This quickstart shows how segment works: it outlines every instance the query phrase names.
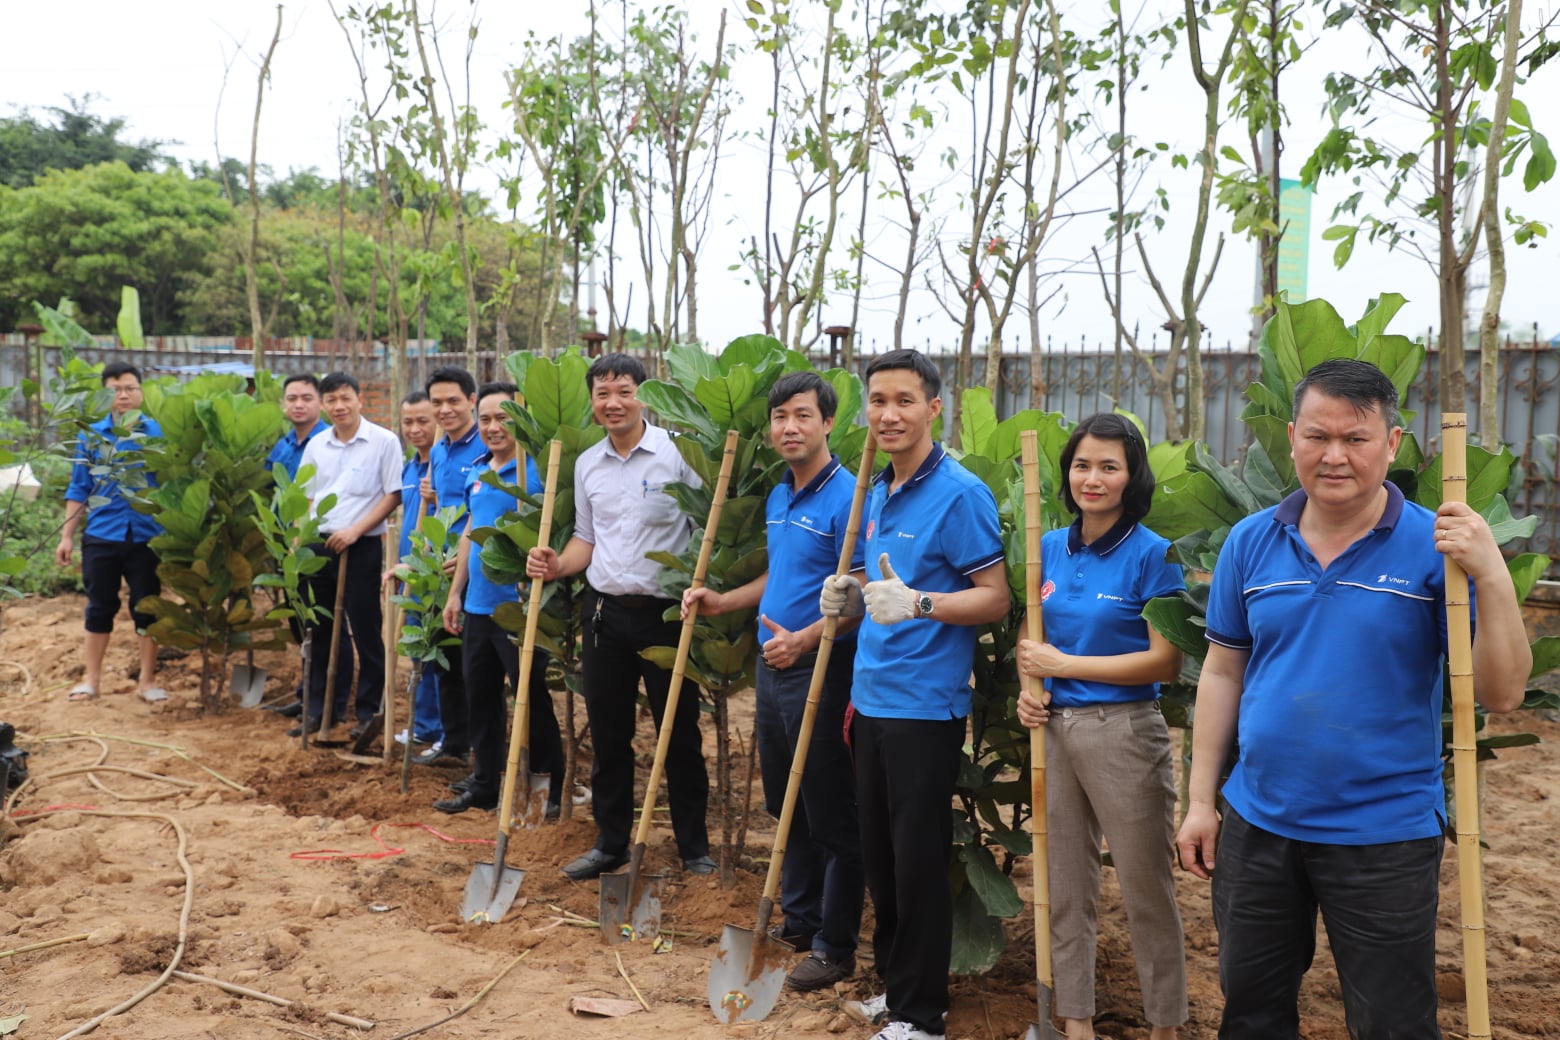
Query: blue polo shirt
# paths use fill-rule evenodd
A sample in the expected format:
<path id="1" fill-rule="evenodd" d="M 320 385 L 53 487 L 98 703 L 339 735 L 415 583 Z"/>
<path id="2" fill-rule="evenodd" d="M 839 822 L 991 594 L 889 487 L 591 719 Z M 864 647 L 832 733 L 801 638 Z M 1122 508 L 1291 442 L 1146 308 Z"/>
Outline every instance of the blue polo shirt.
<path id="1" fill-rule="evenodd" d="M 1222 549 L 1214 571 L 1206 616 L 1209 641 L 1249 653 L 1238 717 L 1239 760 L 1222 792 L 1238 813 L 1257 826 L 1291 840 L 1348 845 L 1378 844 L 1436 836 L 1444 827 L 1441 750 L 1442 660 L 1445 652 L 1444 563 L 1433 542 L 1434 513 L 1406 500 L 1390 482 L 1386 507 L 1377 525 L 1321 570 L 1297 526 L 1307 499 L 1302 490 L 1236 524 Z"/>
<path id="2" fill-rule="evenodd" d="M 819 620 L 818 591 L 824 579 L 836 571 L 843 543 L 856 484 L 835 455 L 807 485 L 797 490 L 790 470 L 768 496 L 766 507 L 768 578 L 759 606 L 760 613 L 790 631 L 802 630 Z M 855 546 L 851 570 L 860 570 L 865 555 L 860 539 Z M 839 642 L 853 641 L 857 636 L 854 628 L 838 637 Z M 759 622 L 760 646 L 772 634 Z"/>
<path id="3" fill-rule="evenodd" d="M 473 468 L 479 458 L 487 454 L 486 446 L 480 439 L 477 424 L 473 423 L 465 435 L 452 442 L 448 434 L 441 436 L 432 448 L 430 454 L 430 467 L 432 483 L 441 509 L 453 506 L 464 507 L 465 495 Z M 451 544 L 467 529 L 466 515 L 463 507 L 461 513 L 450 527 Z"/>
<path id="4" fill-rule="evenodd" d="M 419 506 L 421 501 L 420 482 L 427 475 L 430 468 L 430 461 L 423 461 L 414 451 L 403 467 L 401 491 L 402 519 L 397 559 L 405 559 L 411 552 L 411 536 L 417 522 Z M 436 509 L 430 505 L 424 510 L 424 515 L 434 515 Z"/>
<path id="5" fill-rule="evenodd" d="M 1149 627 L 1141 612 L 1151 598 L 1173 594 L 1185 586 L 1180 566 L 1166 560 L 1170 545 L 1166 539 L 1130 520 L 1123 519 L 1090 545 L 1083 544 L 1081 518 L 1068 528 L 1047 532 L 1042 539 L 1042 601 L 1046 640 L 1066 654 L 1085 656 L 1112 656 L 1149 649 Z M 1046 681 L 1054 706 L 1068 707 L 1153 700 L 1159 697 L 1159 684 L 1123 685 L 1054 676 Z"/>
<path id="6" fill-rule="evenodd" d="M 483 481 L 480 476 L 490 469 L 491 453 L 484 453 L 475 461 L 463 500 L 466 513 L 471 518 L 471 529 L 494 526 L 500 518 L 515 511 L 518 503 L 514 496 Z M 468 580 L 464 597 L 464 608 L 467 614 L 491 615 L 500 603 L 518 601 L 518 588 L 514 585 L 499 585 L 490 580 L 481 564 L 482 547 L 473 541 L 468 558 Z M 526 465 L 527 491 L 535 496 L 544 490 L 533 461 L 527 456 Z M 502 483 L 514 485 L 517 471 L 516 461 L 512 459 L 497 472 Z"/>
<path id="7" fill-rule="evenodd" d="M 969 576 L 1001 562 L 1004 556 L 995 498 L 982 481 L 948 456 L 940 444 L 935 443 L 927 459 L 901 488 L 890 494 L 891 465 L 875 477 L 866 511 L 864 563 L 868 580 L 880 580 L 879 555 L 886 552 L 896 573 L 913 590 L 935 592 L 960 591 L 974 586 Z M 857 710 L 871 717 L 940 720 L 965 717 L 971 706 L 970 678 L 979 626 L 947 625 L 932 619 L 912 619 L 893 625 L 880 625 L 867 617 L 860 626 L 852 698 Z"/>
<path id="8" fill-rule="evenodd" d="M 145 543 L 163 532 L 161 525 L 151 517 L 134 511 L 120 482 L 107 475 L 93 475 L 92 468 L 109 464 L 112 455 L 112 468 L 123 470 L 145 468 L 138 455 L 120 458 L 119 453 L 139 453 L 147 438 L 160 438 L 163 432 L 155 420 L 143 414 L 130 437 L 113 438 L 115 418 L 112 414 L 93 424 L 79 436 L 69 483 L 65 495 L 66 501 L 88 503 L 94 498 L 103 498 L 101 504 L 89 505 L 84 536 L 119 542 Z M 149 485 L 155 485 L 155 477 L 147 473 L 146 480 Z M 112 453 L 106 450 L 112 439 Z"/>
<path id="9" fill-rule="evenodd" d="M 281 464 L 290 479 L 295 480 L 306 446 L 313 437 L 332 428 L 323 419 L 319 419 L 309 433 L 301 440 L 296 439 L 296 429 L 290 429 L 278 440 L 269 453 L 265 461 L 265 467 L 268 471 Z"/>

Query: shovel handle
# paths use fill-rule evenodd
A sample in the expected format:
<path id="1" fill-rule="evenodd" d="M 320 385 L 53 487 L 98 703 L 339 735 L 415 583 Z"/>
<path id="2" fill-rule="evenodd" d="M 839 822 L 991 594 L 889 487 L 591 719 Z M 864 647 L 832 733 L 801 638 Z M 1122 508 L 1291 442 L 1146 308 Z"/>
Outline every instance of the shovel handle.
<path id="1" fill-rule="evenodd" d="M 773 846 L 773 850 L 759 907 L 755 937 L 767 933 L 769 920 L 778 891 L 789 832 L 798 799 L 816 716 L 838 627 L 839 618 L 831 616 L 823 618 L 823 629 L 811 678 Z M 835 575 L 844 576 L 850 573 L 861 523 L 861 519 L 877 451 L 875 437 L 869 432 L 862 455 Z"/>
<path id="2" fill-rule="evenodd" d="M 1050 930 L 1047 789 L 1045 731 L 1042 726 L 1030 730 L 1030 773 L 1032 808 L 1031 826 L 1033 850 L 1033 891 L 1037 981 L 1049 988 L 1053 981 Z M 1042 565 L 1041 556 L 1042 496 L 1039 470 L 1038 436 L 1034 430 L 1021 433 L 1021 454 L 1024 488 L 1025 574 L 1027 638 L 1040 643 L 1044 639 L 1041 600 Z M 1029 694 L 1038 700 L 1042 694 L 1042 683 L 1037 677 L 1025 677 Z"/>
<path id="3" fill-rule="evenodd" d="M 635 846 L 642 849 L 647 842 L 657 792 L 663 773 L 698 613 L 696 602 L 683 619 L 655 754 L 645 792 L 645 799 L 635 835 Z M 713 552 L 718 525 L 730 484 L 739 436 L 737 430 L 727 430 L 721 465 L 691 584 L 696 589 L 704 586 L 710 558 Z M 631 865 L 630 891 L 637 881 L 637 861 Z"/>
<path id="4" fill-rule="evenodd" d="M 501 798 L 499 822 L 501 833 L 510 834 L 517 777 L 523 760 L 529 784 L 529 708 L 532 691 L 530 679 L 545 581 L 536 577 L 531 584 L 516 686 L 516 705 L 510 736 L 509 751 Z M 550 544 L 562 447 L 561 441 L 554 439 L 550 445 L 538 533 L 538 545 L 545 546 Z M 523 455 L 516 476 L 524 482 Z M 502 862 L 495 859 L 495 870 L 501 872 Z"/>
<path id="5" fill-rule="evenodd" d="M 1467 573 L 1447 554 L 1444 558 L 1448 655 L 1453 721 L 1453 755 L 1457 842 L 1468 1031 L 1469 1038 L 1490 1037 L 1483 885 L 1480 840 L 1480 812 L 1477 781 L 1477 746 L 1469 595 Z M 1442 417 L 1442 501 L 1466 502 L 1466 413 L 1444 413 Z"/>

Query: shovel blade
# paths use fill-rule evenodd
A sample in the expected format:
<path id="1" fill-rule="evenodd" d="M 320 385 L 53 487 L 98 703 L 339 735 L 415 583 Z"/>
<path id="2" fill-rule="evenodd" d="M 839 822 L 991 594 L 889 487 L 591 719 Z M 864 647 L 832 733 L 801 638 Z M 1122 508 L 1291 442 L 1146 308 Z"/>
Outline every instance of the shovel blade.
<path id="1" fill-rule="evenodd" d="M 524 869 L 511 868 L 499 863 L 479 863 L 475 865 L 467 884 L 460 912 L 463 920 L 469 923 L 496 923 L 501 921 L 514 902 L 525 876 Z"/>
<path id="2" fill-rule="evenodd" d="M 264 698 L 265 686 L 267 675 L 266 670 L 245 665 L 234 666 L 230 681 L 230 690 L 244 708 L 257 708 Z"/>
<path id="3" fill-rule="evenodd" d="M 1054 989 L 1037 979 L 1037 1013 L 1038 1021 L 1030 1024 L 1024 1040 L 1064 1040 L 1063 1034 L 1055 1028 L 1053 1016 L 1054 1000 Z"/>
<path id="4" fill-rule="evenodd" d="M 776 1004 L 787 974 L 789 957 L 795 952 L 766 935 L 756 936 L 753 930 L 725 925 L 707 983 L 707 995 L 712 1013 L 719 1022 L 730 1025 L 742 1021 L 757 1021 L 766 1017 Z"/>
<path id="5" fill-rule="evenodd" d="M 546 774 L 529 773 L 517 777 L 517 782 L 526 782 L 528 786 L 517 790 L 513 820 L 514 824 L 528 829 L 541 826 L 546 820 L 547 802 L 551 784 L 551 777 Z"/>
<path id="6" fill-rule="evenodd" d="M 661 919 L 661 890 L 664 877 L 657 875 L 640 875 L 637 885 L 632 885 L 630 873 L 600 875 L 599 921 L 605 943 L 610 944 L 653 938 L 659 935 Z"/>

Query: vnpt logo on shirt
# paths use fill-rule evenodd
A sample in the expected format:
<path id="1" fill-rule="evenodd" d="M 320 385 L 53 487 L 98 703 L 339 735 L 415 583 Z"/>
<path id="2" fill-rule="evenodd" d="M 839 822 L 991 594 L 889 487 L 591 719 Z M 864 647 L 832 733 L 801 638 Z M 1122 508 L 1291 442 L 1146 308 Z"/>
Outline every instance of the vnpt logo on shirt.
<path id="1" fill-rule="evenodd" d="M 1124 601 L 1124 597 L 1101 592 L 1096 595 L 1097 600 L 1104 600 L 1118 602 Z"/>
<path id="2" fill-rule="evenodd" d="M 1380 574 L 1377 580 L 1378 584 L 1387 584 L 1404 587 L 1411 586 L 1411 580 L 1394 577 L 1386 574 Z"/>

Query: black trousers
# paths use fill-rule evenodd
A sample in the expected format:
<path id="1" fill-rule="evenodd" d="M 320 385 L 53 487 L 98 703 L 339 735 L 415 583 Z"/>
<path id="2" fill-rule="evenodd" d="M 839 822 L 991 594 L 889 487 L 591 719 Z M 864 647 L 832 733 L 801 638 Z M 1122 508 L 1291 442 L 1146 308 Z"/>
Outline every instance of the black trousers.
<path id="1" fill-rule="evenodd" d="M 491 615 L 466 614 L 460 655 L 463 659 L 474 760 L 473 793 L 498 795 L 507 764 L 508 712 L 504 694 L 506 678 L 518 690 L 519 649 L 508 631 L 497 625 Z M 530 677 L 529 727 L 530 772 L 551 774 L 548 802 L 557 805 L 561 796 L 565 762 L 560 730 L 546 683 L 547 654 L 537 652 L 533 658 Z"/>
<path id="2" fill-rule="evenodd" d="M 949 1010 L 948 976 L 952 941 L 952 897 L 948 881 L 948 864 L 952 846 L 952 799 L 966 728 L 964 718 L 935 721 L 869 717 L 858 712 L 851 723 L 863 864 L 876 915 L 876 928 L 873 940 L 876 967 L 885 982 L 889 1016 L 940 1037 L 945 1031 L 943 1015 Z"/>
<path id="3" fill-rule="evenodd" d="M 467 618 L 468 630 L 459 637 L 462 644 L 443 647 L 448 666 L 430 665 L 437 675 L 443 751 L 458 757 L 463 756 L 472 748 L 473 738 L 467 684 L 465 679 L 464 644 L 469 635 L 469 614 Z M 450 638 L 450 634 L 440 626 L 434 636 L 434 643 Z"/>
<path id="4" fill-rule="evenodd" d="M 160 560 L 146 542 L 116 541 L 85 535 L 82 540 L 82 572 L 88 602 L 85 613 L 85 631 L 101 635 L 112 632 L 114 620 L 118 613 L 121 583 L 129 585 L 129 604 L 135 628 L 141 633 L 154 622 L 155 616 L 137 610 L 137 604 L 144 598 L 156 595 L 162 590 L 156 570 Z"/>
<path id="5" fill-rule="evenodd" d="M 595 753 L 592 768 L 593 812 L 598 831 L 596 849 L 612 854 L 624 853 L 631 842 L 635 809 L 633 740 L 637 715 L 637 692 L 642 680 L 658 732 L 662 723 L 670 686 L 670 672 L 642 658 L 639 651 L 654 646 L 676 646 L 681 625 L 661 618 L 676 601 L 658 599 L 626 602 L 591 591 L 586 597 L 582 656 L 583 690 Z M 672 824 L 680 855 L 685 860 L 709 854 L 706 818 L 709 784 L 699 725 L 698 688 L 685 680 L 679 697 L 665 768 Z"/>
<path id="6" fill-rule="evenodd" d="M 343 641 L 349 634 L 358 657 L 355 710 L 357 722 L 367 721 L 379 712 L 383 693 L 385 654 L 381 636 L 382 622 L 380 582 L 383 560 L 383 545 L 381 536 L 366 536 L 349 546 L 345 555 L 347 577 L 344 593 Z M 306 718 L 322 718 L 333 619 L 322 616 L 312 628 L 312 646 Z M 328 612 L 333 608 L 340 557 L 320 545 L 314 549 L 327 557 L 327 564 L 309 579 L 316 606 Z M 333 720 L 345 718 L 347 707 L 344 685 L 339 680 L 333 698 Z"/>
<path id="7" fill-rule="evenodd" d="M 1338 972 L 1349 1036 L 1360 1040 L 1438 1040 L 1435 935 L 1444 836 L 1360 846 L 1300 842 L 1255 827 L 1226 806 L 1220 833 L 1212 889 L 1213 913 L 1219 936 L 1220 979 L 1226 1000 L 1218 1035 L 1223 1040 L 1294 1040 L 1299 1037 L 1298 991 L 1314 955 L 1317 911 L 1322 913 Z"/>

